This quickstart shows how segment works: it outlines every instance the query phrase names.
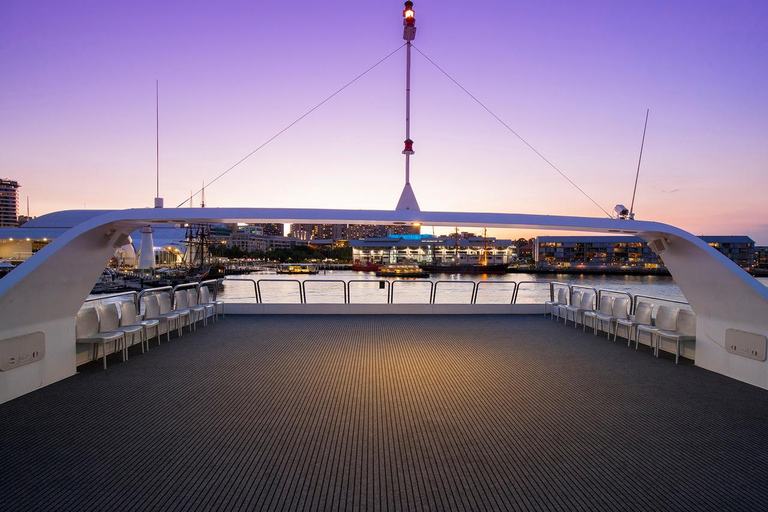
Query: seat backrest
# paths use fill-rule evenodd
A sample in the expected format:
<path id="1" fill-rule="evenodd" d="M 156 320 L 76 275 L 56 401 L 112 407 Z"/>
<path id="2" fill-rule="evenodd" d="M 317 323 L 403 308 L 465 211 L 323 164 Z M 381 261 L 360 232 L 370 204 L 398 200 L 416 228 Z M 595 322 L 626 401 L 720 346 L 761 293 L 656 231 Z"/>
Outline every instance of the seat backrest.
<path id="1" fill-rule="evenodd" d="M 136 321 L 136 310 L 134 302 L 131 300 L 129 301 L 121 301 L 120 304 L 120 325 L 123 326 L 134 324 Z"/>
<path id="2" fill-rule="evenodd" d="M 172 308 L 169 294 L 165 293 L 160 293 L 156 295 L 158 303 L 159 309 L 160 314 L 166 314 L 170 312 Z"/>
<path id="3" fill-rule="evenodd" d="M 683 335 L 694 336 L 696 335 L 696 315 L 692 311 L 681 309 L 679 312 L 677 319 L 677 326 L 676 331 Z"/>
<path id="4" fill-rule="evenodd" d="M 174 295 L 175 299 L 174 310 L 183 310 L 188 308 L 188 302 L 186 290 L 177 290 Z"/>
<path id="5" fill-rule="evenodd" d="M 210 302 L 210 293 L 207 286 L 201 286 L 200 289 L 200 304 L 205 304 Z"/>
<path id="6" fill-rule="evenodd" d="M 99 320 L 99 332 L 107 332 L 115 330 L 119 327 L 119 317 L 117 305 L 114 303 L 108 303 L 98 306 Z"/>
<path id="7" fill-rule="evenodd" d="M 587 310 L 594 310 L 594 304 L 595 294 L 592 292 L 585 292 L 582 298 L 580 308 Z"/>
<path id="8" fill-rule="evenodd" d="M 675 331 L 677 327 L 677 319 L 679 312 L 678 308 L 667 306 L 660 306 L 656 315 L 656 328 Z"/>
<path id="9" fill-rule="evenodd" d="M 613 317 L 624 319 L 628 318 L 629 307 L 630 303 L 630 299 L 627 297 L 620 297 L 615 299 L 613 303 L 612 314 Z"/>
<path id="10" fill-rule="evenodd" d="M 608 296 L 602 296 L 600 299 L 600 313 L 607 315 L 612 315 L 615 298 Z"/>
<path id="11" fill-rule="evenodd" d="M 653 304 L 646 302 L 638 302 L 635 313 L 635 321 L 640 324 L 651 325 L 652 323 L 652 318 Z"/>
<path id="12" fill-rule="evenodd" d="M 99 322 L 98 313 L 95 307 L 89 307 L 80 310 L 77 314 L 76 327 L 76 338 L 86 338 L 98 332 L 99 326 Z"/>
<path id="13" fill-rule="evenodd" d="M 198 294 L 196 290 L 194 289 L 188 289 L 187 292 L 188 306 L 190 307 L 197 306 L 198 304 Z"/>
<path id="14" fill-rule="evenodd" d="M 160 314 L 160 309 L 158 301 L 157 296 L 152 294 L 142 297 L 142 303 L 144 304 L 145 318 L 149 319 L 158 317 Z"/>
<path id="15" fill-rule="evenodd" d="M 583 292 L 579 291 L 575 291 L 572 293 L 571 300 L 571 305 L 578 306 L 580 306 L 582 300 Z"/>

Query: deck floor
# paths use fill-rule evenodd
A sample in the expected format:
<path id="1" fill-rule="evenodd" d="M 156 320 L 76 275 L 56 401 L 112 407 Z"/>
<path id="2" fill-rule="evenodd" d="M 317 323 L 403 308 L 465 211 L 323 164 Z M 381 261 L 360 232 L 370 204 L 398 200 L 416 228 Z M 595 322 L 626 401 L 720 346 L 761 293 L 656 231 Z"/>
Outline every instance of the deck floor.
<path id="1" fill-rule="evenodd" d="M 91 366 L 76 376 L 0 406 L 0 510 L 311 510 L 755 510 L 768 508 L 768 392 L 685 364 L 679 364 L 534 316 L 229 316 L 224 320 L 133 357 L 124 364 L 113 358 L 107 372 Z"/>

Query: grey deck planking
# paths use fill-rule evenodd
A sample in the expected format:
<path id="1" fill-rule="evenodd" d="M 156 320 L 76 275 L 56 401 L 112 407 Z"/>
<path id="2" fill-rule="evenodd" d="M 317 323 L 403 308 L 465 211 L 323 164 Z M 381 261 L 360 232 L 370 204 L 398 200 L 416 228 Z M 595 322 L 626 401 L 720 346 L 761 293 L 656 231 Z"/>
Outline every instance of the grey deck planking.
<path id="1" fill-rule="evenodd" d="M 568 510 L 755 510 L 768 508 L 768 392 L 685 364 L 680 365 L 538 317 L 504 316 L 233 316 L 133 357 L 124 365 L 115 358 L 106 372 L 91 367 L 76 376 L 0 406 L 0 508 L 4 510 L 235 510 L 239 509 L 476 510 L 527 509 Z"/>

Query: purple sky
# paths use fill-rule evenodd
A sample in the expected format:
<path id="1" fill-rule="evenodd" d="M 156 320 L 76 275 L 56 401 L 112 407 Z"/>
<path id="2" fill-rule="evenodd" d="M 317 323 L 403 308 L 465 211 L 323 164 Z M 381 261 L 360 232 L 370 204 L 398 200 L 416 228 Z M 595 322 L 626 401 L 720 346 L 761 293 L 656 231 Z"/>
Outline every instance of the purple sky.
<path id="1" fill-rule="evenodd" d="M 253 2 L 132 2 L 6 0 L 0 4 L 0 176 L 20 181 L 22 202 L 29 196 L 33 215 L 71 208 L 122 208 L 151 206 L 155 191 L 155 78 L 161 81 L 161 194 L 169 207 L 180 202 L 366 68 L 402 44 L 402 2 Z M 645 109 L 652 109 L 636 206 L 638 218 L 672 223 L 697 234 L 747 234 L 768 245 L 768 86 L 768 4 L 765 0 L 616 2 L 416 0 L 418 33 L 415 43 L 607 209 L 630 202 Z M 206 190 L 208 206 L 394 208 L 403 184 L 404 49 Z M 418 54 L 413 62 L 412 183 L 422 210 L 518 212 L 600 216 L 600 211 Z"/>

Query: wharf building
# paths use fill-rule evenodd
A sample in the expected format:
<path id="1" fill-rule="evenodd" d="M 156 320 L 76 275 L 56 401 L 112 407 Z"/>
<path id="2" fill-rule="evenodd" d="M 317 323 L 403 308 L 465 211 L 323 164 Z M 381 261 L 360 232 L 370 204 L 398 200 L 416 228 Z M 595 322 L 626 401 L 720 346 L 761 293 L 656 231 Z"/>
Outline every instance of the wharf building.
<path id="1" fill-rule="evenodd" d="M 742 268 L 748 269 L 752 268 L 754 262 L 755 242 L 749 236 L 700 236 L 701 239 L 733 261 Z"/>
<path id="2" fill-rule="evenodd" d="M 636 237 L 594 236 L 546 236 L 536 238 L 535 257 L 537 267 L 546 270 L 608 270 L 645 271 L 652 273 L 659 271 L 665 272 L 666 268 L 661 258 L 647 246 L 644 240 Z M 743 268 L 749 270 L 754 265 L 754 241 L 746 236 L 702 236 L 701 239 Z"/>
<path id="3" fill-rule="evenodd" d="M 753 269 L 763 271 L 768 271 L 768 246 L 756 246 L 754 249 Z"/>
<path id="4" fill-rule="evenodd" d="M 0 227 L 18 227 L 18 211 L 19 206 L 18 189 L 20 186 L 16 181 L 5 179 L 0 179 Z"/>
<path id="5" fill-rule="evenodd" d="M 536 238 L 535 247 L 535 259 L 538 267 L 542 269 L 578 269 L 585 268 L 596 269 L 637 270 L 656 271 L 665 269 L 662 260 L 647 245 L 642 239 L 634 237 L 596 236 L 545 236 Z"/>
<path id="6" fill-rule="evenodd" d="M 403 234 L 349 241 L 355 261 L 382 264 L 409 262 L 440 265 L 461 264 L 479 264 L 485 262 L 490 265 L 494 264 L 511 263 L 516 259 L 515 247 L 511 240 L 496 239 L 495 237 L 473 237 L 459 239 L 448 237 L 434 237 L 429 235 Z"/>

